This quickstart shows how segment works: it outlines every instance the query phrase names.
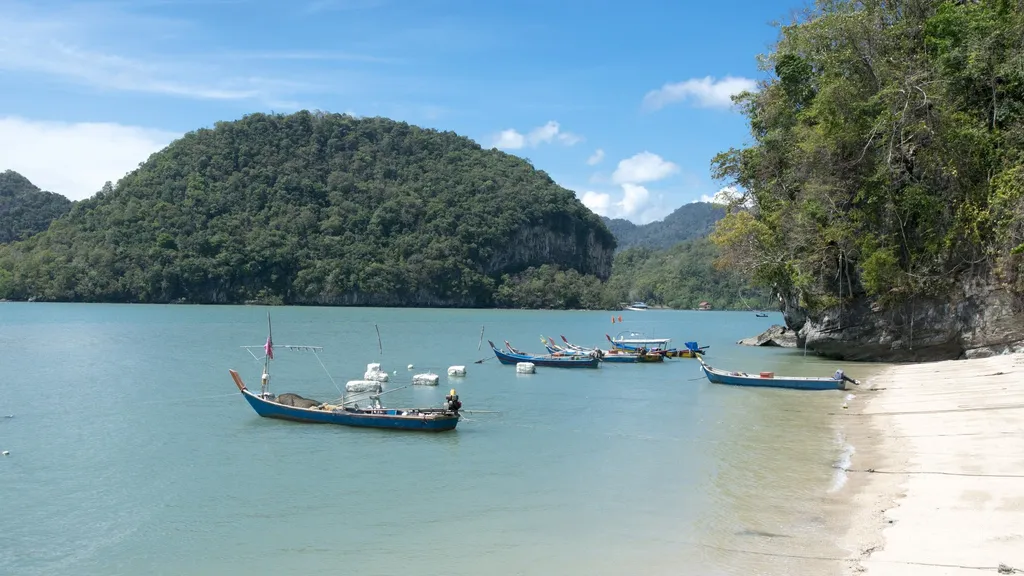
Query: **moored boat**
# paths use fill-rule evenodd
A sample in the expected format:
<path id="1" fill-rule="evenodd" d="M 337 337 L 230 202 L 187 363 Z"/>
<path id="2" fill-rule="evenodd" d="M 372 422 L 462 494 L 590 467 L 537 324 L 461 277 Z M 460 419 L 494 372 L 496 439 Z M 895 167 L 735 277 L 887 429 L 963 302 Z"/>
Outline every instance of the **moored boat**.
<path id="1" fill-rule="evenodd" d="M 509 351 L 499 350 L 489 339 L 488 342 L 500 363 L 508 365 L 515 365 L 521 362 L 530 362 L 536 366 L 549 367 L 582 368 L 599 368 L 599 361 L 597 354 L 569 354 L 557 355 L 553 354 L 543 355 L 533 355 L 522 352 L 510 347 Z"/>
<path id="2" fill-rule="evenodd" d="M 635 350 L 642 347 L 648 350 L 664 350 L 672 338 L 647 338 L 641 333 L 626 331 L 618 334 L 614 339 L 606 334 L 606 337 L 613 347 L 629 350 Z"/>
<path id="3" fill-rule="evenodd" d="M 606 338 L 611 344 L 613 349 L 635 352 L 642 348 L 653 354 L 659 354 L 671 358 L 694 358 L 706 353 L 708 346 L 700 347 L 697 342 L 686 342 L 684 349 L 666 348 L 670 338 L 646 338 L 641 334 L 633 332 L 622 332 L 613 339 L 610 335 L 606 334 Z"/>
<path id="4" fill-rule="evenodd" d="M 703 359 L 698 357 L 701 364 L 701 369 L 711 383 L 741 386 L 766 387 L 794 389 L 801 390 L 846 390 L 846 382 L 860 384 L 857 380 L 850 378 L 841 370 L 837 370 L 832 377 L 802 377 L 776 376 L 771 372 L 762 372 L 756 375 L 741 372 L 716 369 L 706 364 Z"/>
<path id="5" fill-rule="evenodd" d="M 340 401 L 336 404 L 315 401 L 292 393 L 276 395 L 269 391 L 270 378 L 269 365 L 274 356 L 272 337 L 269 333 L 267 341 L 262 347 L 265 353 L 260 393 L 256 393 L 248 389 L 237 370 L 228 369 L 232 379 L 243 396 L 257 414 L 263 417 L 309 423 L 320 423 L 397 430 L 420 431 L 447 431 L 455 429 L 461 417 L 460 412 L 462 405 L 454 388 L 446 397 L 444 405 L 439 408 L 386 408 L 380 404 L 380 393 L 369 397 L 371 406 L 361 408 L 352 401 Z M 322 351 L 322 346 L 285 346 L 275 348 L 291 350 Z M 258 359 L 251 351 L 260 346 L 242 346 Z"/>
<path id="6" fill-rule="evenodd" d="M 596 353 L 600 360 L 604 362 L 623 363 L 650 363 L 663 362 L 666 355 L 657 351 L 649 351 L 642 348 L 642 347 L 635 350 L 626 350 L 612 347 L 609 351 L 598 348 L 589 349 L 570 343 L 563 334 L 561 337 L 566 347 L 557 346 L 552 339 L 548 338 L 549 344 L 546 345 L 549 351 L 559 350 L 564 351 L 569 350 L 587 354 Z"/>

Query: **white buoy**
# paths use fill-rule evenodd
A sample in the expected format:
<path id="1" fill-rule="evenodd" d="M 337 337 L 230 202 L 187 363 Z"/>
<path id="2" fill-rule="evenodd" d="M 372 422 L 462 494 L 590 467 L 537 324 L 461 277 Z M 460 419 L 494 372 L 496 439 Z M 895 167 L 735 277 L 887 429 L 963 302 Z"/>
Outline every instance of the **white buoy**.
<path id="1" fill-rule="evenodd" d="M 516 364 L 516 372 L 522 374 L 533 374 L 535 371 L 535 365 L 531 362 L 520 362 Z"/>
<path id="2" fill-rule="evenodd" d="M 2 453 L 3 456 L 7 456 L 9 455 L 9 451 L 4 450 Z"/>
<path id="3" fill-rule="evenodd" d="M 448 376 L 453 377 L 462 377 L 466 376 L 466 366 L 457 365 L 455 366 L 450 366 L 448 369 Z"/>
<path id="4" fill-rule="evenodd" d="M 359 393 L 371 392 L 379 393 L 384 389 L 380 382 L 371 380 L 355 380 L 346 382 L 346 392 L 353 393 Z"/>
<path id="5" fill-rule="evenodd" d="M 412 370 L 414 369 L 414 365 L 412 364 L 408 364 L 407 369 L 408 370 Z"/>
<path id="6" fill-rule="evenodd" d="M 381 382 L 385 382 L 389 381 L 389 377 L 388 373 L 382 370 L 380 363 L 371 363 L 367 365 L 367 369 L 364 375 L 364 380 L 371 380 Z"/>
<path id="7" fill-rule="evenodd" d="M 417 374 L 413 376 L 412 382 L 414 385 L 437 386 L 439 381 L 439 377 L 437 374 L 429 373 L 425 373 L 421 374 Z"/>

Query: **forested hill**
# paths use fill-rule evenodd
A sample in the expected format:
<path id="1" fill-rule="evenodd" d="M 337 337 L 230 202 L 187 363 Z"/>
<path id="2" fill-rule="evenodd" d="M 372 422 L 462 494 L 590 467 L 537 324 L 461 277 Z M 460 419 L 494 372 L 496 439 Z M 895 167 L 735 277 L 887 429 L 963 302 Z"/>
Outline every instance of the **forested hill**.
<path id="1" fill-rule="evenodd" d="M 20 174 L 11 170 L 0 172 L 0 245 L 31 236 L 47 229 L 51 222 L 70 211 L 72 202 L 62 195 L 41 190 Z"/>
<path id="2" fill-rule="evenodd" d="M 289 115 L 256 114 L 189 133 L 154 155 L 115 185 L 80 203 L 43 233 L 0 248 L 0 298 L 44 300 L 225 303 L 255 300 L 267 302 L 411 306 L 489 306 L 502 283 L 514 282 L 518 273 L 546 264 L 581 278 L 606 279 L 611 272 L 615 239 L 598 217 L 582 205 L 573 194 L 518 157 L 483 148 L 467 138 L 379 118 L 358 119 L 344 115 L 302 112 Z"/>
<path id="3" fill-rule="evenodd" d="M 746 190 L 753 210 L 730 215 L 719 223 L 714 238 L 726 249 L 726 263 L 753 274 L 761 284 L 773 286 L 784 296 L 786 319 L 806 348 L 837 357 L 877 360 L 923 360 L 998 353 L 1024 345 L 1024 46 L 1024 3 L 1009 0 L 892 2 L 829 0 L 782 29 L 777 45 L 762 60 L 769 79 L 738 100 L 750 123 L 754 145 L 722 153 L 715 161 L 715 176 L 733 180 Z"/>
<path id="4" fill-rule="evenodd" d="M 725 216 L 725 206 L 704 202 L 694 202 L 682 206 L 661 220 L 642 225 L 638 225 L 624 219 L 601 217 L 618 241 L 618 251 L 637 246 L 659 249 L 669 248 L 683 241 L 707 236 L 714 228 L 716 222 Z"/>

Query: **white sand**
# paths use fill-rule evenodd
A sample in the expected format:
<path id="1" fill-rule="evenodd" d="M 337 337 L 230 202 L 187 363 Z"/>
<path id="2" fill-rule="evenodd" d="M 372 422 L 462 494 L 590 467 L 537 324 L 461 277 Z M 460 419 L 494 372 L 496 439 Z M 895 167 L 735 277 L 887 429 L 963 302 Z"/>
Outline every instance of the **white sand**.
<path id="1" fill-rule="evenodd" d="M 846 573 L 876 576 L 905 575 L 959 575 L 996 574 L 1001 563 L 1024 573 L 1024 355 L 1016 354 L 984 359 L 895 366 L 871 381 L 870 387 L 877 390 L 858 392 L 857 404 L 845 416 L 855 431 L 857 446 L 850 471 L 851 489 L 857 491 L 846 546 L 854 554 Z"/>

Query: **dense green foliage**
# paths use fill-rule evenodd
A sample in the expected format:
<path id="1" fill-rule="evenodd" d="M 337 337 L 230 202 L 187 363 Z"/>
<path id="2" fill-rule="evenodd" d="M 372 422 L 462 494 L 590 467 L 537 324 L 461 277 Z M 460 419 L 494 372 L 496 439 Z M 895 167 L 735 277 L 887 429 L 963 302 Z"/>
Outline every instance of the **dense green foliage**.
<path id="1" fill-rule="evenodd" d="M 609 229 L 616 237 L 618 244 L 617 250 L 624 250 L 636 246 L 663 249 L 669 248 L 681 242 L 706 236 L 713 230 L 716 222 L 725 216 L 725 206 L 704 202 L 694 202 L 682 206 L 661 220 L 642 225 L 638 225 L 624 219 L 616 219 L 602 218 Z"/>
<path id="2" fill-rule="evenodd" d="M 703 301 L 707 301 L 716 309 L 742 309 L 764 307 L 768 301 L 763 290 L 750 290 L 748 278 L 736 271 L 716 268 L 714 263 L 719 254 L 718 248 L 705 237 L 680 243 L 668 249 L 658 250 L 645 247 L 634 247 L 617 253 L 612 275 L 607 284 L 608 292 L 620 300 L 629 302 L 639 300 L 651 305 L 682 309 L 695 309 Z"/>
<path id="3" fill-rule="evenodd" d="M 544 266 L 504 279 L 495 298 L 497 305 L 518 308 L 554 308 L 617 309 L 625 303 L 641 300 L 652 306 L 694 310 L 702 301 L 708 301 L 716 309 L 743 309 L 764 307 L 768 301 L 764 290 L 750 290 L 747 279 L 735 272 L 715 269 L 714 263 L 719 251 L 707 238 L 700 238 L 679 243 L 670 248 L 661 250 L 644 247 L 633 247 L 616 254 L 611 278 L 603 284 L 593 276 L 582 275 L 573 270 L 562 272 L 551 266 Z"/>
<path id="4" fill-rule="evenodd" d="M 483 148 L 467 138 L 383 119 L 301 112 L 289 115 L 256 114 L 186 134 L 116 184 L 77 204 L 45 232 L 0 249 L 0 298 L 79 301 L 190 302 L 200 303 L 258 301 L 290 303 L 489 306 L 502 281 L 544 263 L 580 275 L 608 278 L 615 240 L 600 220 L 565 189 L 518 157 Z"/>
<path id="5" fill-rule="evenodd" d="M 1020 289 L 1024 283 L 1024 92 L 1024 9 L 1021 2 L 1006 0 L 954 1 L 821 0 L 809 15 L 783 28 L 775 50 L 762 58 L 762 68 L 775 74 L 756 91 L 737 98 L 749 119 L 755 145 L 722 153 L 712 162 L 717 177 L 732 179 L 744 189 L 753 211 L 732 213 L 719 223 L 713 238 L 725 249 L 723 263 L 747 270 L 759 283 L 799 297 L 801 305 L 811 312 L 863 297 L 892 305 L 919 296 L 940 297 L 951 294 L 957 281 L 993 272 L 1004 282 Z"/>
<path id="6" fill-rule="evenodd" d="M 0 245 L 29 237 L 47 229 L 52 221 L 69 212 L 73 202 L 59 194 L 42 191 L 22 175 L 10 170 L 0 173 Z"/>

